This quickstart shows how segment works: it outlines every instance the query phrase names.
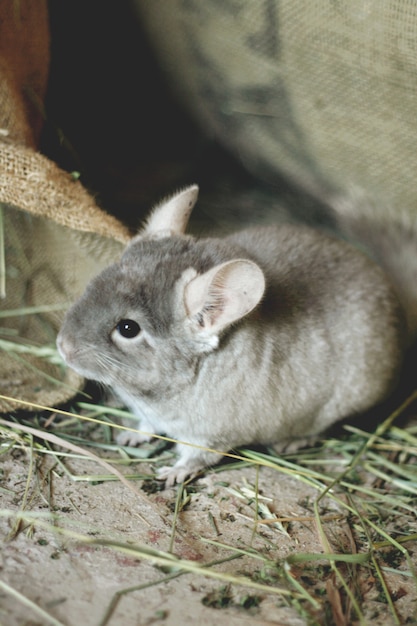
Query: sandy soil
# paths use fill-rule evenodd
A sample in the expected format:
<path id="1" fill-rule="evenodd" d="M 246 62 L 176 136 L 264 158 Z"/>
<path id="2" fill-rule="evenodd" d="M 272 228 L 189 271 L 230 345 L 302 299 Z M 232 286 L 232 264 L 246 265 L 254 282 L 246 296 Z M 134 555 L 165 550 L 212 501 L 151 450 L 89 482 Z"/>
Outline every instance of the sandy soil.
<path id="1" fill-rule="evenodd" d="M 318 493 L 295 478 L 263 467 L 258 474 L 255 467 L 227 469 L 219 473 L 208 473 L 189 488 L 190 501 L 179 514 L 174 528 L 175 489 L 145 493 L 156 483 L 140 480 L 132 482 L 137 493 L 116 481 L 91 483 L 81 481 L 82 477 L 101 474 L 103 469 L 84 459 L 65 459 L 63 464 L 78 480 L 73 480 L 53 456 L 38 455 L 34 459 L 35 470 L 25 497 L 30 460 L 25 452 L 12 450 L 2 455 L 0 469 L 2 478 L 0 527 L 1 535 L 0 580 L 46 612 L 50 617 L 40 615 L 3 587 L 0 591 L 0 625 L 5 626 L 38 626 L 52 624 L 71 626 L 117 626 L 199 624 L 204 625 L 273 624 L 299 626 L 310 623 L 327 624 L 337 623 L 331 608 L 341 584 L 332 577 L 328 562 L 308 563 L 291 566 L 290 575 L 319 602 L 317 610 L 303 600 L 298 609 L 289 597 L 215 579 L 191 571 L 168 580 L 177 570 L 162 568 L 142 552 L 148 548 L 172 553 L 196 566 L 236 556 L 237 550 L 254 551 L 211 567 L 211 571 L 233 576 L 247 576 L 250 580 L 295 593 L 295 588 L 287 583 L 279 566 L 273 572 L 269 566 L 296 552 L 319 553 L 324 550 L 310 508 Z M 371 624 L 390 626 L 396 623 L 366 566 L 353 579 L 362 598 L 362 610 Z M 328 499 L 322 509 L 325 531 L 334 552 L 352 551 L 352 526 L 339 506 Z M 416 591 L 410 577 L 398 574 L 406 563 L 397 564 L 397 573 L 385 576 L 402 623 L 414 623 Z M 280 517 L 300 519 L 280 527 L 255 525 L 254 500 L 241 492 L 259 480 L 259 493 L 270 498 L 264 501 L 269 510 Z M 24 509 L 35 514 L 34 523 L 26 520 L 16 525 L 12 513 L 20 510 L 25 500 Z M 140 465 L 140 474 L 152 473 L 152 465 Z M 342 567 L 347 580 L 352 580 L 352 569 Z M 38 517 L 52 510 L 57 519 Z"/>

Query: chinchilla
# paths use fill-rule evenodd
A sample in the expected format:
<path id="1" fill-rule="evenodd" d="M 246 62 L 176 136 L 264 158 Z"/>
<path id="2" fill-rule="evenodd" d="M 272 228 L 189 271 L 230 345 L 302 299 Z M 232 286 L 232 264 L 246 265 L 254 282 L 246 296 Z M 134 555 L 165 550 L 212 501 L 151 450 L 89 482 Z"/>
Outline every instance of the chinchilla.
<path id="1" fill-rule="evenodd" d="M 223 452 L 251 443 L 278 444 L 318 434 L 340 419 L 363 412 L 382 401 L 396 384 L 410 332 L 405 321 L 410 318 L 385 271 L 355 247 L 342 240 L 309 227 L 287 224 L 248 228 L 222 238 L 196 238 L 184 233 L 198 194 L 198 186 L 191 186 L 155 207 L 140 233 L 132 239 L 120 260 L 95 277 L 67 313 L 56 343 L 65 362 L 80 374 L 110 387 L 138 418 L 138 427 L 147 434 L 125 431 L 117 438 L 121 445 L 135 445 L 150 438 L 152 433 L 164 433 L 179 441 L 177 463 L 159 470 L 159 477 L 171 485 L 220 460 Z M 345 207 L 341 201 L 335 209 L 348 230 Z"/>

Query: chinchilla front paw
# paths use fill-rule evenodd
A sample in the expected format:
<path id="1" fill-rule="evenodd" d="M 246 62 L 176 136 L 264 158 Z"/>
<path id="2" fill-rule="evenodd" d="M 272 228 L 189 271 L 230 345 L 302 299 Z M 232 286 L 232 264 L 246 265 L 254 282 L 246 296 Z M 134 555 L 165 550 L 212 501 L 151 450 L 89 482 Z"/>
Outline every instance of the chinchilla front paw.
<path id="1" fill-rule="evenodd" d="M 156 476 L 157 480 L 165 481 L 165 487 L 169 488 L 182 483 L 186 480 L 194 478 L 198 473 L 201 468 L 197 469 L 186 466 L 179 466 L 176 465 L 172 466 L 164 466 L 158 469 Z"/>
<path id="2" fill-rule="evenodd" d="M 136 447 L 142 443 L 148 442 L 152 439 L 152 435 L 143 433 L 138 431 L 124 430 L 116 435 L 116 441 L 118 445 L 123 446 Z"/>

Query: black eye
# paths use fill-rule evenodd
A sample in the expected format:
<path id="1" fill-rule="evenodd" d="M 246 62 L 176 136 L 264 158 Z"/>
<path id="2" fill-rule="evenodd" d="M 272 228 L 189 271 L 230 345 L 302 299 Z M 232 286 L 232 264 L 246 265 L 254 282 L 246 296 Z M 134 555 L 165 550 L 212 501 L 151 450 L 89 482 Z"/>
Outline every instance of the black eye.
<path id="1" fill-rule="evenodd" d="M 116 328 L 122 337 L 129 339 L 135 338 L 139 334 L 141 329 L 139 325 L 136 321 L 128 319 L 123 319 L 118 322 Z"/>

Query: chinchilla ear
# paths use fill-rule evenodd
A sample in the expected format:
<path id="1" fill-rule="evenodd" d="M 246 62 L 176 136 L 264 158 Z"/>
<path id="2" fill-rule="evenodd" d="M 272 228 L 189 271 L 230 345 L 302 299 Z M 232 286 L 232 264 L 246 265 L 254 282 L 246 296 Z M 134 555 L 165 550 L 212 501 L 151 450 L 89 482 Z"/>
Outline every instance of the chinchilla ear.
<path id="1" fill-rule="evenodd" d="M 254 262 L 243 259 L 237 259 L 218 265 L 205 273 L 194 278 L 185 286 L 184 301 L 189 319 L 195 319 L 198 326 L 204 334 L 215 335 L 233 323 L 242 318 L 255 308 L 262 298 L 265 288 L 265 280 L 263 272 Z"/>
<path id="2" fill-rule="evenodd" d="M 160 238 L 184 233 L 192 210 L 197 200 L 199 189 L 197 185 L 192 185 L 163 201 L 153 209 L 138 237 L 145 237 Z"/>

